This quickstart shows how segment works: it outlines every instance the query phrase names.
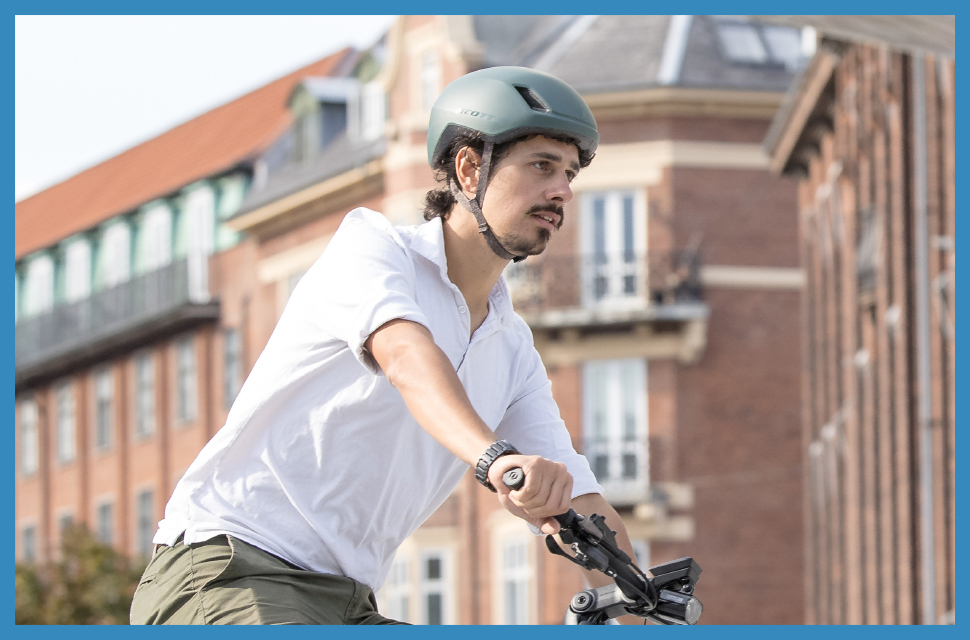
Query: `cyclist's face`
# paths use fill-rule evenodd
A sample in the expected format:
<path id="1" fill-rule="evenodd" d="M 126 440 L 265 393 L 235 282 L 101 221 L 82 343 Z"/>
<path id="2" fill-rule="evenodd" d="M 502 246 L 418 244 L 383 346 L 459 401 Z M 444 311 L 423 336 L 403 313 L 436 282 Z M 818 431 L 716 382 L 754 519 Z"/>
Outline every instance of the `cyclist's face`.
<path id="1" fill-rule="evenodd" d="M 534 255 L 544 250 L 552 234 L 563 224 L 564 205 L 573 198 L 570 183 L 580 170 L 577 148 L 571 144 L 537 136 L 514 145 L 504 159 L 493 171 L 485 196 L 483 212 L 493 231 L 503 245 L 512 253 Z"/>

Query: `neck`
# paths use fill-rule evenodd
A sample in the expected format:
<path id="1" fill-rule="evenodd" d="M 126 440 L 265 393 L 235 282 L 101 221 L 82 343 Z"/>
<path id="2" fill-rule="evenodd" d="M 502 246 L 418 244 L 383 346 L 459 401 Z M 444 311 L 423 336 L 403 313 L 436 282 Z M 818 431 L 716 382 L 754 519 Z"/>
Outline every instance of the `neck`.
<path id="1" fill-rule="evenodd" d="M 487 303 L 489 294 L 509 262 L 501 258 L 491 251 L 479 231 L 473 215 L 456 205 L 451 215 L 443 223 L 443 234 L 449 279 L 455 284 L 462 293 L 467 304 L 474 310 L 487 310 Z"/>

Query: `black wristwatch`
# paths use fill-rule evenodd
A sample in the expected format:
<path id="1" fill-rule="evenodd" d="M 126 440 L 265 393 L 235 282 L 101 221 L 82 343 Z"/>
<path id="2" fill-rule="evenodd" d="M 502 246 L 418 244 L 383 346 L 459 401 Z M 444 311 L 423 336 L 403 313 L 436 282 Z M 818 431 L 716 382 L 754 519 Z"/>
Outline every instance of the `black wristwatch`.
<path id="1" fill-rule="evenodd" d="M 511 444 L 504 440 L 499 440 L 491 445 L 481 456 L 478 461 L 475 468 L 475 477 L 481 484 L 493 492 L 498 492 L 488 479 L 488 472 L 493 462 L 498 458 L 504 455 L 513 454 L 519 455 L 518 450 Z"/>

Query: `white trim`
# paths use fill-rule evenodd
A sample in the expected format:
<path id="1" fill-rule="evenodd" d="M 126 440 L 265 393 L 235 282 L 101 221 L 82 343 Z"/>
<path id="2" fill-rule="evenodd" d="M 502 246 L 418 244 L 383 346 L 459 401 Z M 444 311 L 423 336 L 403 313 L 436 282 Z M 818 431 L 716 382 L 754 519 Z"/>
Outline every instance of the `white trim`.
<path id="1" fill-rule="evenodd" d="M 721 265 L 706 265 L 701 267 L 700 272 L 701 283 L 704 287 L 725 288 L 799 290 L 805 286 L 805 272 L 800 268 L 764 267 L 730 266 Z"/>
<path id="2" fill-rule="evenodd" d="M 670 21 L 657 78 L 658 83 L 665 85 L 676 84 L 679 80 L 692 19 L 692 15 L 672 15 Z"/>
<path id="3" fill-rule="evenodd" d="M 562 56 L 592 25 L 598 19 L 599 15 L 586 15 L 578 18 L 546 51 L 532 66 L 535 70 L 548 71 Z"/>

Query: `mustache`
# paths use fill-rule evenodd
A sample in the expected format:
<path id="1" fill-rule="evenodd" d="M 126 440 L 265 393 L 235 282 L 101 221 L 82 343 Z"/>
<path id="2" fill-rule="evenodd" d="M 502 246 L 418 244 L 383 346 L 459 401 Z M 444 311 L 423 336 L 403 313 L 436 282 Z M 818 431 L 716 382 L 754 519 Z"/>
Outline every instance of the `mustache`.
<path id="1" fill-rule="evenodd" d="M 551 203 L 547 203 L 545 204 L 540 204 L 534 205 L 525 213 L 528 215 L 532 215 L 538 213 L 545 212 L 556 213 L 559 217 L 558 222 L 555 228 L 558 230 L 562 225 L 564 221 L 564 206 Z"/>

